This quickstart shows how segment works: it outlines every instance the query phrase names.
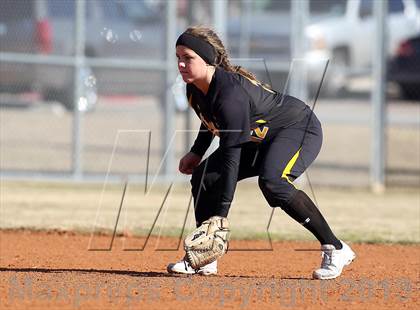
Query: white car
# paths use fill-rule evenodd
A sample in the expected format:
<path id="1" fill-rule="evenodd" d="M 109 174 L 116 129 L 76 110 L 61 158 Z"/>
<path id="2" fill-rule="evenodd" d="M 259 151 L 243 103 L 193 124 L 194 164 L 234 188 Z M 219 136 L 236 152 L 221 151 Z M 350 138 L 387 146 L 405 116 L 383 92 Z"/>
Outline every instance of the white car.
<path id="1" fill-rule="evenodd" d="M 332 16 L 311 24 L 305 29 L 305 33 L 310 43 L 306 57 L 310 66 L 309 83 L 312 89 L 318 86 L 322 73 L 326 58 L 330 60 L 328 69 L 322 89 L 327 95 L 336 95 L 340 90 L 344 89 L 349 78 L 356 75 L 367 73 L 372 64 L 374 32 L 373 0 L 348 0 L 341 3 L 336 2 L 336 6 L 331 8 Z M 420 0 L 389 0 L 388 21 L 389 28 L 388 45 L 388 56 L 394 55 L 400 42 L 420 32 Z"/>

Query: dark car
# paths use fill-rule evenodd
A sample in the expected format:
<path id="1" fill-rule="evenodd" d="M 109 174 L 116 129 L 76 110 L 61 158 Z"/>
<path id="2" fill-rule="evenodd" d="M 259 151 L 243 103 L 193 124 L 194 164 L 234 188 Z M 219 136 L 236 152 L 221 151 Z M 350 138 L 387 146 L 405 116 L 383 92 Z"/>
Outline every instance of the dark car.
<path id="1" fill-rule="evenodd" d="M 420 33 L 419 35 L 404 41 L 399 46 L 396 55 L 390 60 L 389 65 L 388 80 L 395 82 L 400 86 L 401 92 L 404 98 L 409 99 L 420 99 Z"/>
<path id="2" fill-rule="evenodd" d="M 127 0 L 112 1 L 90 0 L 86 2 L 85 30 L 85 57 L 107 59 L 111 64 L 112 58 L 142 60 L 165 60 L 165 13 L 158 7 L 154 7 L 144 0 L 131 1 Z M 75 56 L 75 22 L 76 0 L 1 0 L 0 5 L 0 52 L 7 53 L 9 58 L 21 54 L 58 56 Z M 71 111 L 74 101 L 74 68 L 68 64 L 60 64 L 56 59 L 52 64 L 16 61 L 3 61 L 0 67 L 0 92 L 16 93 L 24 91 L 36 91 L 45 99 L 58 101 Z M 96 92 L 103 94 L 129 94 L 152 93 L 162 89 L 160 72 L 106 67 L 87 67 L 81 70 L 82 94 L 91 104 L 96 98 Z"/>

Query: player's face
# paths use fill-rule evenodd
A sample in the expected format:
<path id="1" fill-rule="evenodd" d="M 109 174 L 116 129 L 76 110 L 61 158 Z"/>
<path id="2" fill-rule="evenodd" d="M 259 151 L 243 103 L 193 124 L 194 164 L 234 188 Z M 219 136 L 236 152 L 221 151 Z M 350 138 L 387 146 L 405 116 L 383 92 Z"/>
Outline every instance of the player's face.
<path id="1" fill-rule="evenodd" d="M 191 49 L 181 45 L 176 46 L 176 54 L 178 61 L 178 69 L 185 83 L 192 83 L 198 80 L 205 79 L 206 77 L 206 62 L 197 54 Z"/>

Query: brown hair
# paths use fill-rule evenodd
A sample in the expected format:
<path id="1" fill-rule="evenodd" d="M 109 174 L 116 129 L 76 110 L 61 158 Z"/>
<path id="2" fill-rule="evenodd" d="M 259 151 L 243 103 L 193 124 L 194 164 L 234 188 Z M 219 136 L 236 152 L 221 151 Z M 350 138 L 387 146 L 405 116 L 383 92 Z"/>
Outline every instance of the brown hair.
<path id="1" fill-rule="evenodd" d="M 240 66 L 231 65 L 228 54 L 221 40 L 215 31 L 210 28 L 203 26 L 193 26 L 188 28 L 187 28 L 185 32 L 200 38 L 204 40 L 213 46 L 215 50 L 217 56 L 216 61 L 216 66 L 221 66 L 225 70 L 231 72 L 238 73 L 256 83 L 264 86 L 270 88 L 270 86 L 262 83 L 258 80 L 254 74 Z"/>

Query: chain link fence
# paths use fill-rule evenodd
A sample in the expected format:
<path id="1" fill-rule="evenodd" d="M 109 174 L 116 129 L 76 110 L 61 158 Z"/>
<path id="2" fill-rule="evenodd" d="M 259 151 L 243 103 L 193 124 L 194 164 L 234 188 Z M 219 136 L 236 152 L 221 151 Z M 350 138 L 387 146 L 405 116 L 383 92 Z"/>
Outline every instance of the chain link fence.
<path id="1" fill-rule="evenodd" d="M 106 178 L 128 178 L 142 181 L 149 174 L 173 179 L 177 177 L 177 161 L 190 146 L 199 127 L 199 121 L 187 108 L 182 81 L 177 77 L 174 44 L 177 36 L 190 24 L 213 25 L 219 31 L 234 62 L 255 72 L 257 77 L 274 88 L 302 98 L 315 109 L 324 126 L 324 146 L 318 159 L 307 173 L 312 183 L 369 186 L 372 161 L 372 109 L 370 95 L 375 86 L 372 79 L 374 27 L 373 1 L 358 0 L 302 1 L 297 7 L 294 1 L 260 0 L 256 1 L 238 0 L 221 1 L 97 0 L 86 1 L 66 0 L 3 0 L 0 5 L 0 100 L 1 104 L 0 127 L 0 169 L 3 177 L 81 179 L 102 181 Z M 386 182 L 399 185 L 418 185 L 420 181 L 420 87 L 418 74 L 420 63 L 420 34 L 419 0 L 390 0 L 388 10 L 388 59 L 386 119 Z M 327 64 L 327 70 L 319 93 L 318 88 Z"/>

